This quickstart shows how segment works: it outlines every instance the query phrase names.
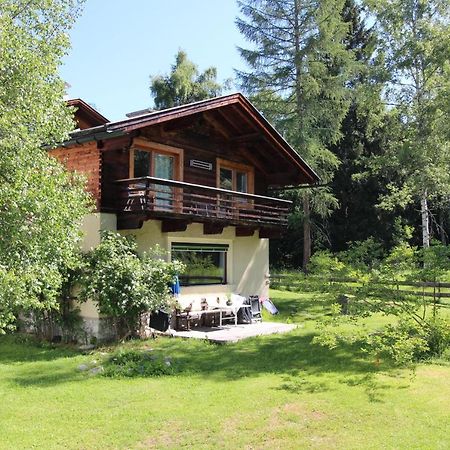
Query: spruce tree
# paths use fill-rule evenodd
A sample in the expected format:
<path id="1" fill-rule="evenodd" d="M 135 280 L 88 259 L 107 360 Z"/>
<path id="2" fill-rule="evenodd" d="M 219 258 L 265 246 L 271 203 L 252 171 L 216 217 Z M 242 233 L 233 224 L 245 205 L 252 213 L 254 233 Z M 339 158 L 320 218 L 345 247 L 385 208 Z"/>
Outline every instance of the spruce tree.
<path id="1" fill-rule="evenodd" d="M 357 76 L 350 80 L 349 86 L 353 93 L 350 107 L 341 125 L 342 139 L 330 148 L 341 162 L 332 182 L 332 189 L 340 205 L 331 215 L 327 229 L 331 248 L 335 251 L 345 250 L 349 241 L 362 241 L 372 237 L 387 244 L 391 241 L 393 219 L 393 212 L 381 212 L 376 206 L 379 196 L 386 193 L 384 186 L 386 180 L 380 176 L 367 173 L 366 161 L 373 155 L 382 155 L 385 142 L 385 129 L 389 123 L 382 98 L 382 91 L 385 84 L 385 75 L 379 64 L 382 56 L 377 50 L 377 34 L 373 27 L 367 25 L 362 6 L 353 0 L 346 0 L 342 14 L 343 20 L 350 26 L 345 40 L 346 47 L 354 52 L 356 60 L 361 63 L 361 69 Z"/>
<path id="2" fill-rule="evenodd" d="M 238 2 L 242 16 L 236 22 L 239 30 L 251 44 L 251 49 L 240 48 L 241 54 L 251 69 L 249 72 L 237 72 L 244 90 L 251 95 L 260 94 L 255 97 L 258 106 L 266 115 L 271 117 L 277 127 L 294 147 L 320 175 L 322 183 L 327 184 L 332 180 L 335 171 L 339 165 L 339 161 L 329 148 L 341 138 L 341 123 L 347 112 L 350 104 L 350 97 L 347 83 L 358 71 L 353 50 L 346 48 L 344 41 L 348 28 L 341 15 L 345 0 L 327 0 L 302 2 L 298 0 L 279 1 L 275 0 L 243 0 Z M 305 271 L 311 255 L 311 211 L 326 218 L 336 206 L 337 202 L 330 189 L 291 191 L 298 205 L 301 201 L 303 229 L 303 267 Z M 297 209 L 294 215 L 298 217 L 300 213 Z"/>

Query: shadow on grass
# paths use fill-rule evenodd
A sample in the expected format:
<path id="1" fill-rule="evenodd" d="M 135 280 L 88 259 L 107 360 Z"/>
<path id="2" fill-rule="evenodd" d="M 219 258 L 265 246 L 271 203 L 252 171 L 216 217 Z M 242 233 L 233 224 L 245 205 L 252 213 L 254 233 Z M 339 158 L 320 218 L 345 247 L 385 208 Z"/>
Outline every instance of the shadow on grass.
<path id="1" fill-rule="evenodd" d="M 234 344 L 216 345 L 203 341 L 183 340 L 171 338 L 161 338 L 153 342 L 157 354 L 171 358 L 175 374 L 181 376 L 199 375 L 221 382 L 239 380 L 245 377 L 255 377 L 267 374 L 278 374 L 283 376 L 279 389 L 292 393 L 307 392 L 312 393 L 330 390 L 330 374 L 338 375 L 337 379 L 354 379 L 354 385 L 359 384 L 368 386 L 372 383 L 372 391 L 377 392 L 372 374 L 377 370 L 371 362 L 363 359 L 354 348 L 343 348 L 333 351 L 311 344 L 313 334 L 302 335 L 298 330 L 288 334 L 257 337 Z M 19 361 L 32 363 L 31 365 L 21 364 L 11 375 L 10 381 L 21 386 L 36 386 L 45 387 L 73 381 L 81 382 L 89 378 L 87 374 L 78 372 L 77 367 L 80 362 L 72 359 L 80 354 L 59 349 L 43 349 L 26 345 L 12 344 L 8 353 L 0 352 L 0 363 L 6 364 Z M 94 358 L 86 356 L 86 362 Z M 11 355 L 15 350 L 16 358 Z"/>
<path id="2" fill-rule="evenodd" d="M 375 375 L 378 370 L 373 363 L 363 356 L 356 346 L 343 346 L 338 349 L 332 350 L 311 344 L 313 333 L 298 329 L 290 333 L 259 337 L 245 340 L 235 344 L 217 345 L 204 341 L 163 338 L 150 342 L 126 343 L 125 348 L 146 346 L 150 345 L 161 358 L 170 357 L 176 375 L 188 377 L 193 374 L 221 382 L 239 380 L 245 377 L 256 377 L 271 374 L 281 375 L 282 381 L 278 389 L 294 394 L 302 392 L 312 393 L 329 391 L 336 381 L 351 386 L 364 386 L 370 401 L 380 401 L 383 391 L 387 388 L 377 382 Z M 50 386 L 65 382 L 85 380 L 89 377 L 85 373 L 81 374 L 76 370 L 78 363 L 72 359 L 80 354 L 66 349 L 40 348 L 25 344 L 16 344 L 4 345 L 4 340 L 0 338 L 0 364 L 19 362 L 36 362 L 37 366 L 19 370 L 10 378 L 12 382 L 25 386 Z M 280 317 L 323 308 L 323 303 L 306 295 L 300 300 L 294 292 L 273 297 L 280 311 Z"/>
<path id="3" fill-rule="evenodd" d="M 49 387 L 63 383 L 81 379 L 81 375 L 77 368 L 77 363 L 73 358 L 81 354 L 75 350 L 67 347 L 53 345 L 45 343 L 40 343 L 34 339 L 26 336 L 16 335 L 0 336 L 0 371 L 3 377 L 14 384 L 25 387 L 29 386 L 38 387 Z"/>
<path id="4" fill-rule="evenodd" d="M 87 378 L 86 374 L 78 371 L 76 365 L 69 366 L 65 365 L 59 367 L 51 366 L 29 369 L 25 370 L 13 377 L 9 379 L 14 384 L 23 387 L 37 387 L 46 388 L 71 382 L 84 382 Z"/>
<path id="5" fill-rule="evenodd" d="M 199 351 L 183 351 L 183 347 L 189 347 L 189 342 L 182 342 L 185 345 L 169 344 L 167 350 L 173 357 L 182 372 L 195 372 L 203 375 L 220 379 L 238 379 L 245 377 L 257 376 L 265 373 L 276 374 L 294 374 L 299 371 L 312 375 L 319 375 L 329 372 L 344 374 L 365 373 L 373 369 L 373 364 L 361 357 L 356 350 L 349 347 L 331 351 L 310 343 L 314 334 L 300 334 L 296 331 L 288 334 L 276 335 L 253 338 L 234 344 L 221 345 L 221 346 L 205 343 Z"/>
<path id="6" fill-rule="evenodd" d="M 375 373 L 368 373 L 363 375 L 350 377 L 342 382 L 351 387 L 359 386 L 363 387 L 366 394 L 370 402 L 382 403 L 384 396 L 384 391 L 392 388 L 392 386 L 387 384 L 380 381 L 376 378 Z"/>
<path id="7" fill-rule="evenodd" d="M 67 347 L 57 345 L 53 345 L 49 343 L 41 343 L 31 337 L 18 335 L 7 335 L 5 336 L 0 336 L 0 364 L 8 364 L 26 362 L 51 361 L 65 357 L 78 356 L 80 353 L 74 349 Z"/>
<path id="8" fill-rule="evenodd" d="M 322 381 L 313 381 L 307 378 L 307 375 L 303 376 L 297 373 L 292 375 L 282 377 L 283 382 L 276 390 L 283 390 L 289 392 L 293 394 L 298 394 L 302 392 L 310 393 L 325 392 L 331 390 L 329 383 Z"/>

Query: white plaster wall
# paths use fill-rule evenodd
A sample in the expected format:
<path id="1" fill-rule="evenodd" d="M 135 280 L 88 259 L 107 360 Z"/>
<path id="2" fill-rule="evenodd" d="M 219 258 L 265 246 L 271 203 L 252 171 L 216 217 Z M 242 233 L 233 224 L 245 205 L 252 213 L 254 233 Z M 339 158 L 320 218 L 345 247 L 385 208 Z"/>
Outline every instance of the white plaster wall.
<path id="1" fill-rule="evenodd" d="M 199 223 L 189 224 L 186 231 L 165 233 L 161 233 L 161 222 L 149 220 L 144 223 L 141 229 L 135 230 L 125 230 L 120 233 L 127 235 L 135 235 L 140 252 L 148 251 L 158 244 L 165 252 L 165 258 L 170 259 L 170 250 L 172 242 L 211 243 L 229 244 L 229 249 L 227 260 L 228 285 L 215 285 L 182 287 L 181 297 L 183 301 L 190 301 L 205 297 L 209 302 L 230 293 L 239 293 L 246 296 L 256 294 L 262 296 L 268 296 L 268 288 L 265 278 L 269 271 L 269 252 L 267 239 L 259 239 L 258 232 L 250 237 L 235 237 L 235 227 L 226 227 L 221 234 L 207 235 L 203 234 L 203 225 Z"/>
<path id="2" fill-rule="evenodd" d="M 269 243 L 268 239 L 260 239 L 256 231 L 253 237 L 236 237 L 233 243 L 233 270 L 236 287 L 235 288 L 236 293 L 246 296 L 258 294 L 259 296 L 268 297 L 268 287 L 266 275 L 269 273 Z"/>
<path id="3" fill-rule="evenodd" d="M 170 259 L 171 242 L 210 243 L 217 243 L 230 245 L 227 257 L 227 265 L 228 285 L 214 285 L 181 287 L 181 302 L 199 302 L 201 298 L 206 298 L 209 304 L 213 305 L 218 297 L 222 299 L 233 292 L 247 296 L 252 295 L 268 296 L 268 286 L 266 282 L 266 276 L 269 271 L 269 250 L 268 239 L 260 239 L 256 231 L 252 237 L 235 237 L 235 227 L 226 227 L 221 234 L 209 235 L 204 235 L 202 224 L 197 223 L 189 225 L 186 231 L 178 232 L 162 233 L 160 221 L 149 220 L 144 222 L 141 229 L 120 231 L 121 235 L 135 235 L 139 253 L 148 252 L 157 245 L 162 249 L 164 258 Z M 83 251 L 88 251 L 100 243 L 100 230 L 117 230 L 115 214 L 96 213 L 86 217 L 82 227 L 84 238 L 82 244 Z M 101 331 L 99 326 L 101 319 L 93 302 L 85 302 L 78 305 L 90 333 L 94 335 L 99 335 Z"/>
<path id="4" fill-rule="evenodd" d="M 103 213 L 93 213 L 86 216 L 85 217 L 82 224 L 81 229 L 83 236 L 81 246 L 82 251 L 86 252 L 96 247 L 100 242 L 100 231 L 106 230 L 117 231 L 117 218 L 115 214 Z"/>
<path id="5" fill-rule="evenodd" d="M 167 259 L 167 252 L 168 248 L 167 239 L 167 233 L 161 233 L 161 222 L 153 220 L 148 220 L 144 221 L 143 225 L 140 229 L 132 230 L 121 230 L 120 233 L 124 235 L 130 235 L 135 236 L 138 248 L 138 252 L 142 253 L 147 252 L 152 249 L 157 245 L 165 252 L 165 256 Z"/>
<path id="6" fill-rule="evenodd" d="M 100 242 L 100 232 L 104 230 L 117 231 L 117 219 L 115 214 L 103 213 L 94 213 L 86 216 L 83 221 L 81 229 L 83 236 L 81 244 L 81 248 L 83 252 L 88 252 L 97 246 Z M 90 334 L 98 335 L 99 329 L 99 313 L 93 301 L 89 300 L 89 301 L 81 303 L 76 302 L 76 306 L 80 309 L 80 316 L 84 319 Z"/>

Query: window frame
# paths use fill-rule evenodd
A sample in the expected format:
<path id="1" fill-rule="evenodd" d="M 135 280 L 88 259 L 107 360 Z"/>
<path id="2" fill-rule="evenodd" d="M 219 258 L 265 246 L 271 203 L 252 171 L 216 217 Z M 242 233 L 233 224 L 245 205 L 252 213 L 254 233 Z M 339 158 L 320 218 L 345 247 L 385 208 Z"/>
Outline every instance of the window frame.
<path id="1" fill-rule="evenodd" d="M 194 250 L 186 250 L 186 253 L 191 252 L 196 252 L 195 247 L 204 248 L 207 253 L 208 246 L 215 247 L 224 247 L 223 251 L 224 255 L 223 275 L 222 282 L 202 283 L 196 283 L 182 284 L 183 287 L 204 286 L 211 286 L 218 285 L 223 286 L 229 284 L 229 266 L 231 255 L 230 256 L 231 247 L 230 243 L 216 243 L 208 241 L 208 242 L 194 242 L 190 240 L 185 240 L 177 239 L 169 242 L 170 250 L 170 260 L 172 261 L 177 258 L 174 258 L 174 253 L 178 252 L 182 252 L 184 250 L 178 250 L 173 247 L 177 245 L 184 246 L 192 246 Z M 189 274 L 180 274 L 180 279 L 184 276 L 189 276 Z M 195 279 L 197 277 L 193 276 L 191 277 Z"/>
<path id="2" fill-rule="evenodd" d="M 219 158 L 216 158 L 216 184 L 217 188 L 220 188 L 220 169 L 224 168 L 232 171 L 232 190 L 236 192 L 241 192 L 237 190 L 237 179 L 236 172 L 242 172 L 247 174 L 247 194 L 254 194 L 254 167 L 246 164 L 240 163 Z"/>
<path id="3" fill-rule="evenodd" d="M 174 157 L 174 181 L 183 181 L 184 153 L 183 149 L 166 145 L 140 138 L 134 138 L 129 152 L 129 178 L 134 178 L 134 154 L 135 150 L 151 152 L 150 169 L 150 174 L 147 176 L 153 176 L 155 164 L 154 162 L 155 154 L 167 155 Z"/>

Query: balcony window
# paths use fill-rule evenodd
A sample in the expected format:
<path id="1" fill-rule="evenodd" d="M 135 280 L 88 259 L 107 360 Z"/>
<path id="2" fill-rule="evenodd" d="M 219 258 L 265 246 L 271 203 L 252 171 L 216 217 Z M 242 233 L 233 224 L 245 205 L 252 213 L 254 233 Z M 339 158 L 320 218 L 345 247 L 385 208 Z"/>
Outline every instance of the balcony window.
<path id="1" fill-rule="evenodd" d="M 182 167 L 183 151 L 180 149 L 149 141 L 142 139 L 136 138 L 130 151 L 130 178 L 137 178 L 150 176 L 168 180 L 182 180 Z M 176 190 L 168 186 L 160 185 L 151 185 L 153 202 L 154 209 L 173 210 L 176 205 L 174 198 Z"/>
<path id="2" fill-rule="evenodd" d="M 143 150 L 135 149 L 134 152 L 134 158 L 133 162 L 134 176 L 132 177 L 142 177 L 149 176 L 151 172 L 150 173 L 151 161 L 151 153 Z"/>
<path id="3" fill-rule="evenodd" d="M 229 161 L 217 158 L 217 187 L 224 189 L 245 193 L 253 193 L 254 189 L 254 172 L 253 167 L 243 164 Z"/>
<path id="4" fill-rule="evenodd" d="M 198 285 L 227 284 L 227 259 L 228 245 L 216 244 L 173 243 L 172 242 L 171 251 L 172 260 L 178 260 L 182 262 L 186 265 L 186 270 L 179 278 L 182 286 Z"/>

